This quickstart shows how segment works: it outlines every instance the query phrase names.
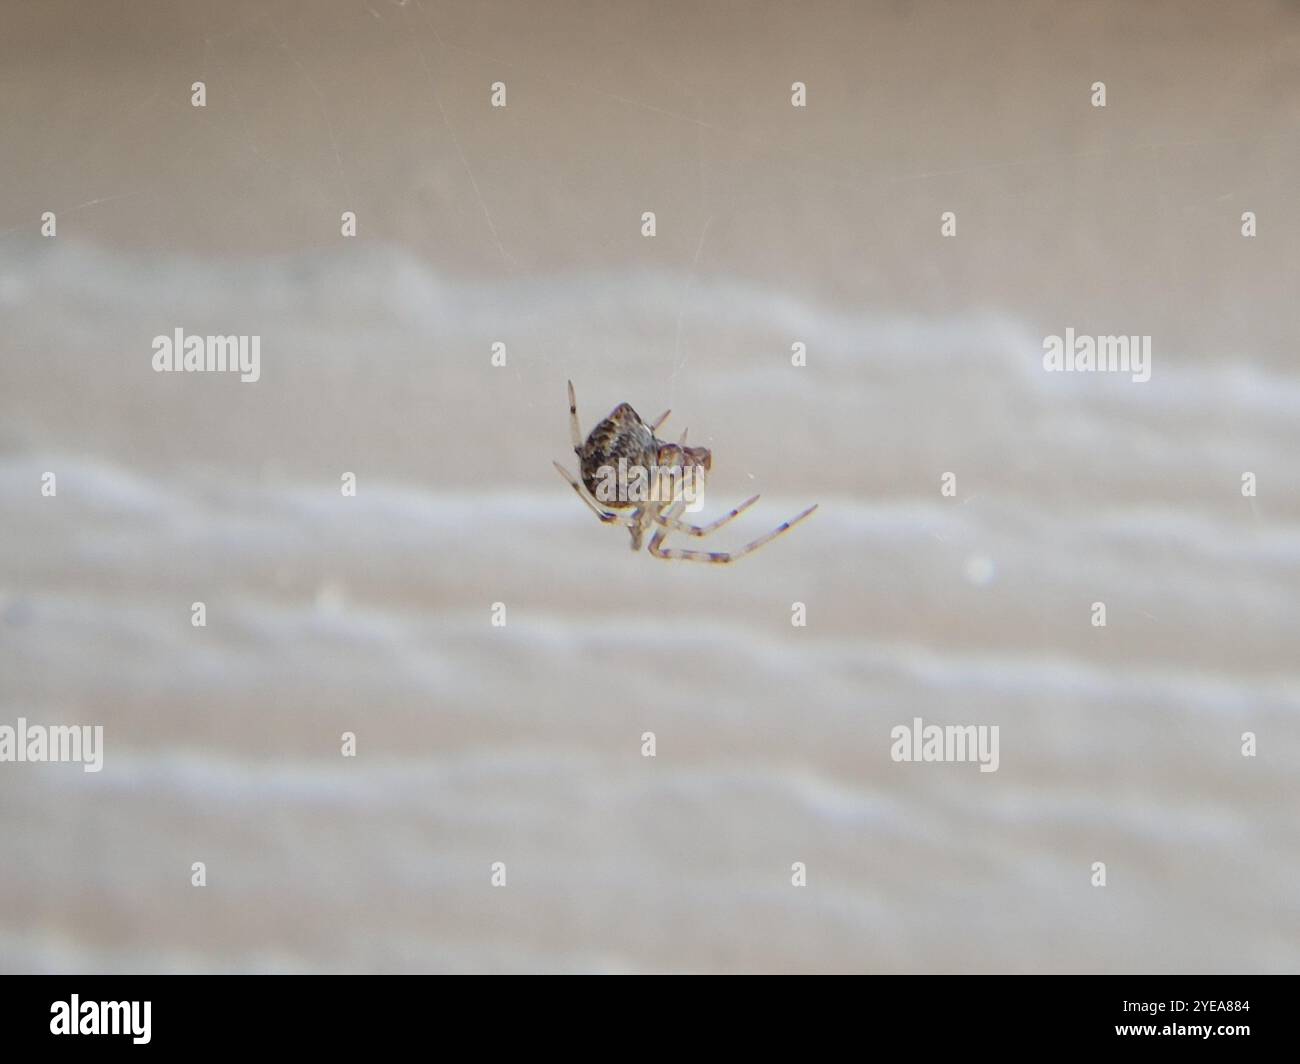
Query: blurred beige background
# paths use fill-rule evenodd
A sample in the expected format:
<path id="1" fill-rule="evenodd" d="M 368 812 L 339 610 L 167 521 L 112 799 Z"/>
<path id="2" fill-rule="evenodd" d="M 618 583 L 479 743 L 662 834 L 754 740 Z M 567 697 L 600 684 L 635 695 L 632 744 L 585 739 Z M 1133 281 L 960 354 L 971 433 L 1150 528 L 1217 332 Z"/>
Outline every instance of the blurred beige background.
<path id="1" fill-rule="evenodd" d="M 1300 368 L 1295 351 L 1300 169 L 1300 7 L 1292 3 L 1009 4 L 248 2 L 0 3 L 0 721 L 103 724 L 106 768 L 0 763 L 0 969 L 8 971 L 1295 971 L 1300 965 L 1296 765 L 1300 755 Z M 707 516 L 760 491 L 764 499 L 711 545 L 736 546 L 815 501 L 816 517 L 731 570 L 636 557 L 573 498 L 550 464 L 571 461 L 563 382 L 574 379 L 585 430 L 622 400 L 715 450 Z M 175 330 L 262 336 L 261 381 L 151 372 L 151 340 Z M 890 728 L 913 720 L 1001 727 L 1001 769 L 890 761 Z M 1043 373 L 1042 340 L 1065 331 L 1151 335 L 1153 378 Z M 357 733 L 359 757 L 339 756 L 341 732 Z M 491 862 L 507 862 L 508 887 L 489 885 Z M 58 497 L 40 497 L 42 472 L 58 473 Z M 807 83 L 808 107 L 790 107 L 791 82 Z M 357 238 L 340 237 L 342 211 L 358 214 Z M 41 212 L 57 213 L 57 238 L 40 237 Z M 808 887 L 790 886 L 791 862 L 807 863 Z M 1091 862 L 1107 862 L 1108 886 L 1090 886 Z M 208 887 L 190 886 L 191 862 L 206 862 Z M 939 236 L 941 212 L 957 213 L 957 236 Z M 656 732 L 658 757 L 640 757 L 642 732 Z M 1259 756 L 1241 757 L 1242 732 L 1258 734 Z"/>

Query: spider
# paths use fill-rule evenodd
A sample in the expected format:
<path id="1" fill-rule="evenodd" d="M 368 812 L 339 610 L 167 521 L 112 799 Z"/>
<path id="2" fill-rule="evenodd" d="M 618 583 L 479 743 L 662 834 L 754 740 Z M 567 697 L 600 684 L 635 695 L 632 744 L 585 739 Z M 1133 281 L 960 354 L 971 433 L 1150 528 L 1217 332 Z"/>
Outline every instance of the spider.
<path id="1" fill-rule="evenodd" d="M 685 485 L 692 482 L 701 489 L 712 460 L 709 448 L 686 446 L 686 431 L 675 445 L 658 439 L 655 434 L 671 414 L 667 410 L 648 426 L 628 403 L 621 403 L 582 440 L 574 390 L 571 380 L 568 385 L 571 438 L 579 462 L 581 482 L 558 462 L 553 465 L 602 522 L 629 528 L 632 551 L 640 551 L 646 533 L 650 533 L 648 549 L 655 557 L 724 564 L 732 562 L 761 547 L 810 515 L 817 508 L 816 504 L 735 552 L 716 552 L 664 547 L 665 538 L 674 531 L 700 537 L 715 531 L 753 505 L 760 498 L 756 494 L 720 518 L 700 527 L 680 520 L 689 500 Z M 608 494 L 609 475 L 616 466 L 621 474 L 639 469 L 648 490 L 626 502 L 621 496 L 604 504 L 597 497 Z M 631 509 L 631 514 L 614 511 Z"/>

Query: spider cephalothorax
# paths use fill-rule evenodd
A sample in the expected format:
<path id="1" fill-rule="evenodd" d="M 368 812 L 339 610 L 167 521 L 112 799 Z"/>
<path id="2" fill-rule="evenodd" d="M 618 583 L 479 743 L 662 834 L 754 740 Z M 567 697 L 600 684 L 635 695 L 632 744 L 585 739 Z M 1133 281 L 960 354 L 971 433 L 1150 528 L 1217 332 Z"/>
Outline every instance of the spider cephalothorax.
<path id="1" fill-rule="evenodd" d="M 568 385 L 571 437 L 579 463 L 581 482 L 556 462 L 556 468 L 604 523 L 619 523 L 630 529 L 633 550 L 639 550 L 646 532 L 653 529 L 648 548 L 655 556 L 726 564 L 756 549 L 810 515 L 815 505 L 736 552 L 711 552 L 662 547 L 670 530 L 702 537 L 723 525 L 756 502 L 756 495 L 709 525 L 697 526 L 680 520 L 689 505 L 693 513 L 702 499 L 705 479 L 713 460 L 708 448 L 686 446 L 686 432 L 676 444 L 658 439 L 654 434 L 671 413 L 667 410 L 648 426 L 628 403 L 621 403 L 582 440 L 574 390 L 571 381 Z M 631 509 L 631 514 L 616 512 Z"/>

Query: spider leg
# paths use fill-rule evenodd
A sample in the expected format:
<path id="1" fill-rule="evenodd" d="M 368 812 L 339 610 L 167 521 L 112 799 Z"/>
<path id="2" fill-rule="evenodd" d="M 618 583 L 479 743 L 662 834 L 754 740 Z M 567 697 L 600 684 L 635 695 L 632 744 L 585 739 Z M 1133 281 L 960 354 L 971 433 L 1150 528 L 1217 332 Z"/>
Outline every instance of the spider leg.
<path id="1" fill-rule="evenodd" d="M 717 564 L 731 563 L 759 548 L 796 525 L 818 508 L 816 504 L 795 517 L 736 551 L 730 552 L 712 552 L 674 548 L 664 548 L 660 545 L 671 529 L 671 524 L 680 515 L 682 503 L 677 503 L 664 517 L 663 526 L 656 532 L 649 545 L 650 552 L 657 557 L 668 559 L 677 559 Z"/>
<path id="2" fill-rule="evenodd" d="M 661 557 L 660 546 L 665 538 L 684 510 L 686 504 L 685 500 L 679 500 L 665 508 L 659 509 L 655 515 L 656 529 L 650 540 L 648 548 L 651 553 Z"/>
<path id="3" fill-rule="evenodd" d="M 659 428 L 668 418 L 671 413 L 671 409 L 665 411 L 648 427 L 653 435 Z"/>
<path id="4" fill-rule="evenodd" d="M 655 525 L 656 518 L 663 508 L 659 505 L 651 503 L 637 508 L 627 522 L 631 536 L 631 548 L 634 552 L 640 550 L 647 530 Z"/>
<path id="5" fill-rule="evenodd" d="M 576 400 L 574 388 L 572 382 L 568 380 L 568 392 L 571 434 L 571 438 L 575 452 L 583 446 L 583 438 L 581 434 L 579 421 L 576 410 Z"/>
<path id="6" fill-rule="evenodd" d="M 558 462 L 553 462 L 554 466 L 570 485 L 578 495 L 603 523 L 628 524 L 630 520 L 625 516 L 603 508 L 599 504 L 576 478 Z"/>
<path id="7" fill-rule="evenodd" d="M 666 513 L 659 516 L 659 520 L 665 527 L 697 537 L 706 535 L 716 530 L 746 510 L 756 502 L 760 496 L 755 495 L 725 515 L 703 526 L 695 525 L 675 519 L 669 521 Z"/>

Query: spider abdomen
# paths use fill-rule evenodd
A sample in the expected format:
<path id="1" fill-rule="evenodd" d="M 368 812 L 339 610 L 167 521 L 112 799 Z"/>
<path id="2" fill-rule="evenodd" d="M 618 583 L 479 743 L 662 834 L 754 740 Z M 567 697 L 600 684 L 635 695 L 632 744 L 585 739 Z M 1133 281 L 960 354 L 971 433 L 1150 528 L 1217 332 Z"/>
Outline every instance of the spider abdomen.
<path id="1" fill-rule="evenodd" d="M 582 446 L 576 449 L 583 483 L 596 498 L 612 508 L 626 508 L 635 504 L 631 501 L 617 497 L 601 498 L 610 495 L 611 476 L 621 479 L 638 466 L 648 472 L 656 462 L 660 444 L 632 407 L 624 402 L 614 409 L 608 417 L 595 426 Z"/>

